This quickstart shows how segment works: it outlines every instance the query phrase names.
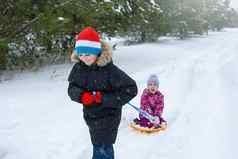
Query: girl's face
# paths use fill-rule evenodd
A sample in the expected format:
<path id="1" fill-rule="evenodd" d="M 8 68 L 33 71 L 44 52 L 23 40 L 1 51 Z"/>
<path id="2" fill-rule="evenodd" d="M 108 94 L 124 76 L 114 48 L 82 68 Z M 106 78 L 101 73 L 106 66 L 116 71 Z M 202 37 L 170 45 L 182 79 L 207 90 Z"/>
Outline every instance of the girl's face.
<path id="1" fill-rule="evenodd" d="M 149 83 L 148 86 L 147 86 L 149 91 L 153 94 L 158 90 L 158 85 L 157 85 L 154 83 Z"/>
<path id="2" fill-rule="evenodd" d="M 88 54 L 83 54 L 79 56 L 79 59 L 87 65 L 89 66 L 93 64 L 93 62 L 94 64 L 97 58 L 97 56 L 96 55 Z"/>

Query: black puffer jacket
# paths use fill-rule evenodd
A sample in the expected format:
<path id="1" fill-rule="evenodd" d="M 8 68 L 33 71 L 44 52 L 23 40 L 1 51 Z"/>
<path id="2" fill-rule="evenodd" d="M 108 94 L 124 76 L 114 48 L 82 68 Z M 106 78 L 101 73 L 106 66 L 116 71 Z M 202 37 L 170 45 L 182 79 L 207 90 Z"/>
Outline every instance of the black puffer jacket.
<path id="1" fill-rule="evenodd" d="M 100 91 L 103 93 L 102 104 L 98 105 L 94 104 L 90 106 L 84 106 L 83 110 L 84 114 L 84 118 L 89 128 L 92 144 L 111 144 L 115 143 L 117 133 L 121 118 L 121 112 L 122 106 L 129 102 L 132 98 L 136 96 L 137 92 L 137 87 L 135 81 L 132 79 L 125 73 L 112 63 L 111 54 L 104 44 L 104 49 L 102 53 L 98 59 L 96 64 L 89 66 L 80 61 L 75 64 L 68 78 L 69 82 L 68 93 L 71 99 L 76 102 L 80 103 L 80 96 L 83 91 Z"/>

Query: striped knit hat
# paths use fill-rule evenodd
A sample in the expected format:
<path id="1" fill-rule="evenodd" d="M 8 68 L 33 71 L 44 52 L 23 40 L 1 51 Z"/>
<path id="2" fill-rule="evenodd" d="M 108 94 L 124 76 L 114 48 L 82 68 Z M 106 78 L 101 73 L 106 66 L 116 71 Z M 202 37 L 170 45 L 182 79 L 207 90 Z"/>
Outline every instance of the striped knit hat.
<path id="1" fill-rule="evenodd" d="M 102 47 L 101 49 L 100 37 L 98 33 L 91 27 L 87 27 L 79 33 L 76 37 L 76 42 L 74 52 L 78 55 L 82 54 L 86 54 L 99 55 L 101 53 Z"/>
<path id="2" fill-rule="evenodd" d="M 159 86 L 159 80 L 156 74 L 152 74 L 152 76 L 151 74 L 147 81 L 147 86 L 151 84 L 156 84 L 154 85 Z"/>

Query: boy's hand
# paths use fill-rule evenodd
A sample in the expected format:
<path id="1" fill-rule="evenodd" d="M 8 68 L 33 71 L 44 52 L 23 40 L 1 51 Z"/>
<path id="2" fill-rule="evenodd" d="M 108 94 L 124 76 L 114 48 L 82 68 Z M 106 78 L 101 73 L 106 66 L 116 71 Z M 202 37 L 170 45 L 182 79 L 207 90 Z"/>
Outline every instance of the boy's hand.
<path id="1" fill-rule="evenodd" d="M 99 91 L 98 90 L 95 94 L 95 101 L 97 104 L 101 104 L 102 102 L 102 93 Z"/>
<path id="2" fill-rule="evenodd" d="M 83 92 L 80 98 L 81 101 L 83 105 L 89 105 L 93 104 L 94 100 L 94 96 L 89 92 L 85 91 L 86 92 Z"/>
<path id="3" fill-rule="evenodd" d="M 101 104 L 102 102 L 102 93 L 100 91 L 92 92 L 93 93 L 86 91 L 84 92 L 83 92 L 80 99 L 84 106 L 85 105 L 90 105 L 94 103 L 95 102 L 97 104 Z"/>

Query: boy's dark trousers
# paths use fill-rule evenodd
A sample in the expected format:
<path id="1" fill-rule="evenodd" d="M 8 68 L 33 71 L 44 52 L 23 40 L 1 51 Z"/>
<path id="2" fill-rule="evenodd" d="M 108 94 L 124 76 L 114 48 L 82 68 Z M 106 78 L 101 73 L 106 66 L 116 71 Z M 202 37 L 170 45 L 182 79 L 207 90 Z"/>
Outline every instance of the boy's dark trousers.
<path id="1" fill-rule="evenodd" d="M 112 144 L 106 145 L 105 144 L 99 145 L 94 144 L 93 147 L 93 155 L 92 159 L 114 159 L 114 151 L 113 146 Z"/>

